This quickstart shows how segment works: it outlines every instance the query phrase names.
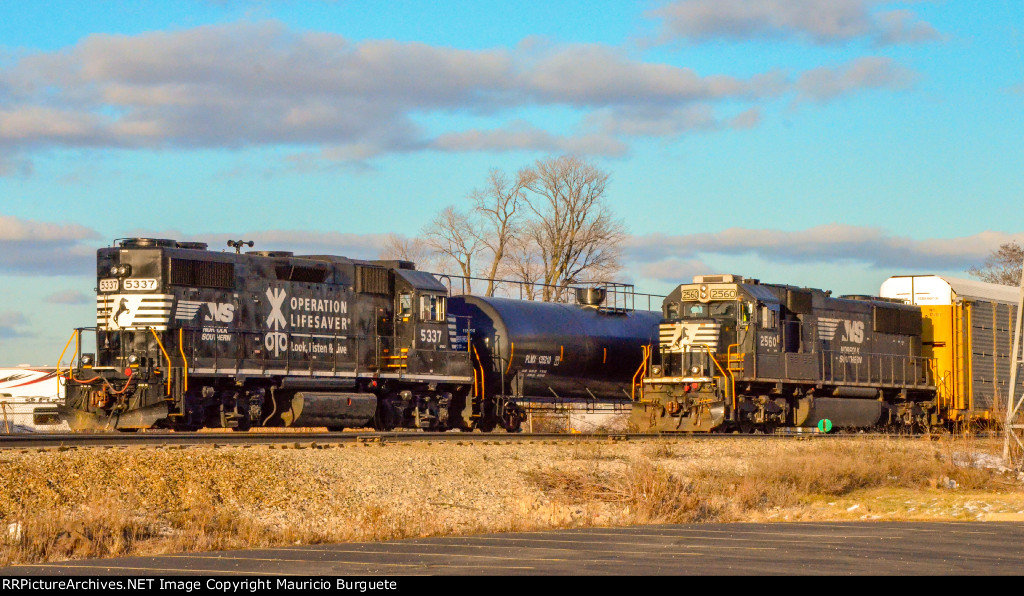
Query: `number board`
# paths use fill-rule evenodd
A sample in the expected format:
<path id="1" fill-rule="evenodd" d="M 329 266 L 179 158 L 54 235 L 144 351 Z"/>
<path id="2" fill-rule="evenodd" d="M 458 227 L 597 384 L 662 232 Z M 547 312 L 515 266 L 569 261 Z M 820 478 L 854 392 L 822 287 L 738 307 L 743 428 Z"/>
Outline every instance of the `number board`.
<path id="1" fill-rule="evenodd" d="M 136 291 L 155 290 L 157 287 L 157 281 L 154 279 L 125 279 L 123 282 L 123 289 L 126 291 Z"/>
<path id="2" fill-rule="evenodd" d="M 119 288 L 119 280 L 115 279 L 103 279 L 99 281 L 99 290 L 102 292 L 108 292 L 117 291 Z"/>
<path id="3" fill-rule="evenodd" d="M 702 296 L 700 288 L 696 287 L 681 289 L 680 294 L 681 300 L 688 300 L 706 302 L 716 300 L 734 300 L 738 298 L 738 289 L 734 286 L 708 286 Z"/>

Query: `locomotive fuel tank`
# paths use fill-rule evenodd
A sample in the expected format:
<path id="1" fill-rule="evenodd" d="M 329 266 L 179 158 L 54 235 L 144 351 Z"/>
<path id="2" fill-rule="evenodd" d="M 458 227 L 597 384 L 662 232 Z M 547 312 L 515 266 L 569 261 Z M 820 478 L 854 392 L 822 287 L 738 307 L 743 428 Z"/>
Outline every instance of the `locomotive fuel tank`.
<path id="1" fill-rule="evenodd" d="M 450 321 L 453 343 L 470 350 L 484 380 L 484 391 L 522 397 L 603 400 L 629 400 L 632 380 L 643 361 L 643 347 L 656 343 L 660 313 L 559 303 L 528 301 L 494 297 L 464 296 L 450 298 L 449 311 L 455 322 Z"/>

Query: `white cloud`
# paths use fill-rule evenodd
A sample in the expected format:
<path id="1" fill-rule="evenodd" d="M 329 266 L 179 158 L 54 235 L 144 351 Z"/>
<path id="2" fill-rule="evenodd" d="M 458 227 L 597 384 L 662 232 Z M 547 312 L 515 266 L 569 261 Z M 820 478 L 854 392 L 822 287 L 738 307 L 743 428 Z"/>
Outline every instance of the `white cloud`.
<path id="1" fill-rule="evenodd" d="M 511 49 L 467 50 L 388 40 L 351 41 L 336 34 L 291 31 L 279 22 L 237 23 L 134 35 L 91 35 L 63 50 L 22 53 L 0 65 L 0 176 L 27 172 L 14 158 L 49 147 L 240 148 L 255 146 L 307 146 L 303 158 L 359 162 L 386 154 L 430 150 L 459 151 L 506 151 L 514 149 L 622 155 L 633 136 L 677 136 L 695 130 L 756 126 L 761 104 L 783 95 L 823 101 L 867 88 L 904 88 L 911 73 L 884 59 L 870 59 L 796 75 L 775 70 L 747 77 L 698 73 L 692 69 L 638 60 L 615 48 L 594 44 L 523 44 Z M 576 131 L 556 132 L 534 124 L 516 122 L 511 114 L 538 107 L 571 107 L 582 115 Z M 426 132 L 416 119 L 435 114 L 486 116 L 495 120 L 494 127 Z M 712 107 L 725 102 L 749 111 L 735 122 L 714 120 Z"/>
<path id="2" fill-rule="evenodd" d="M 673 283 L 686 283 L 696 275 L 707 273 L 713 269 L 701 259 L 688 259 L 669 258 L 658 261 L 644 263 L 638 265 L 639 278 L 649 279 Z"/>
<path id="3" fill-rule="evenodd" d="M 819 102 L 826 102 L 860 89 L 884 89 L 897 90 L 906 89 L 913 85 L 917 77 L 913 71 L 896 65 L 892 59 L 884 57 L 863 57 L 837 68 L 816 68 L 801 74 L 796 84 L 798 98 Z"/>
<path id="4" fill-rule="evenodd" d="M 893 1 L 879 0 L 676 0 L 650 12 L 649 16 L 662 20 L 661 41 L 682 39 L 697 42 L 715 39 L 744 40 L 766 39 L 775 40 L 795 39 L 823 45 L 845 43 L 857 39 L 866 39 L 876 46 L 931 41 L 942 38 L 939 32 L 929 23 L 920 20 L 909 10 L 878 11 L 873 8 L 878 5 L 892 5 Z"/>
<path id="5" fill-rule="evenodd" d="M 93 303 L 96 299 L 95 296 L 88 295 L 80 291 L 72 290 L 64 290 L 49 295 L 43 298 L 44 302 L 50 304 L 76 305 Z"/>
<path id="6" fill-rule="evenodd" d="M 601 134 L 568 136 L 556 135 L 524 123 L 514 123 L 512 126 L 498 130 L 471 130 L 440 135 L 430 143 L 430 147 L 445 151 L 494 151 L 537 150 L 581 154 L 615 156 L 624 154 L 627 150 L 626 145 L 612 136 Z"/>
<path id="7" fill-rule="evenodd" d="M 978 265 L 1001 244 L 1024 238 L 1024 234 L 1010 234 L 989 231 L 958 238 L 917 240 L 893 235 L 883 229 L 834 223 L 796 231 L 761 229 L 731 228 L 720 232 L 683 235 L 650 234 L 631 237 L 624 248 L 628 260 L 638 263 L 659 262 L 668 254 L 677 259 L 703 258 L 707 255 L 755 255 L 763 259 L 784 263 L 858 263 L 882 270 L 965 270 L 972 265 Z"/>
<path id="8" fill-rule="evenodd" d="M 28 320 L 22 313 L 11 311 L 0 312 L 0 339 L 23 337 L 27 335 L 26 330 L 23 328 L 28 324 Z"/>
<path id="9" fill-rule="evenodd" d="M 71 273 L 91 272 L 94 266 L 90 263 L 94 260 L 94 241 L 100 236 L 96 231 L 78 224 L 60 224 L 27 220 L 9 216 L 0 216 L 0 273 L 10 273 L 30 275 L 57 275 Z"/>

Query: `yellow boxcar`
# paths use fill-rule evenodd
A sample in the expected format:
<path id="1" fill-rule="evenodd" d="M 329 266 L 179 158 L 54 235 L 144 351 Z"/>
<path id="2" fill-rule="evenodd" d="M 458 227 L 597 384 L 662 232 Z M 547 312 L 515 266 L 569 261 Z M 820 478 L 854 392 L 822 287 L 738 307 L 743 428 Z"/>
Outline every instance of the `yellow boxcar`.
<path id="1" fill-rule="evenodd" d="M 933 423 L 951 423 L 959 425 L 997 420 L 1002 422 L 1007 402 L 1011 356 L 1019 290 L 1014 287 L 934 275 L 893 276 L 881 284 L 880 296 L 904 301 L 921 307 L 923 316 L 922 355 L 933 359 L 935 382 L 938 388 L 938 409 Z M 1024 379 L 1019 373 L 1017 381 L 1017 395 L 1024 386 Z"/>

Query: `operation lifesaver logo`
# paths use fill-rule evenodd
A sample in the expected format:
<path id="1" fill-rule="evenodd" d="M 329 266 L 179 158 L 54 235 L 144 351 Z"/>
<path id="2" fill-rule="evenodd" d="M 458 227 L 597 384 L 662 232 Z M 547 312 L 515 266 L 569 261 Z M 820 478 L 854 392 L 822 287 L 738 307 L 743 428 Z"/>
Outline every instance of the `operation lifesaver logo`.
<path id="1" fill-rule="evenodd" d="M 288 329 L 295 329 L 325 332 L 335 334 L 348 331 L 349 323 L 347 301 L 338 299 L 305 298 L 293 296 L 289 299 L 285 290 L 281 288 L 269 288 L 266 293 L 271 306 L 271 311 L 266 321 L 270 330 L 265 336 L 265 347 L 277 358 L 281 352 L 289 349 Z M 333 344 L 323 346 L 314 346 L 298 351 L 327 352 L 334 352 Z M 297 334 L 304 337 L 317 337 L 312 334 Z M 288 308 L 287 316 L 285 312 L 286 303 Z"/>
<path id="2" fill-rule="evenodd" d="M 265 335 L 265 346 L 267 350 L 272 352 L 276 358 L 281 352 L 287 349 L 288 342 L 287 333 L 282 331 L 287 325 L 287 321 L 283 313 L 282 308 L 287 295 L 283 288 L 268 288 L 266 294 L 271 306 L 271 312 L 267 319 L 267 325 L 273 330 Z"/>

